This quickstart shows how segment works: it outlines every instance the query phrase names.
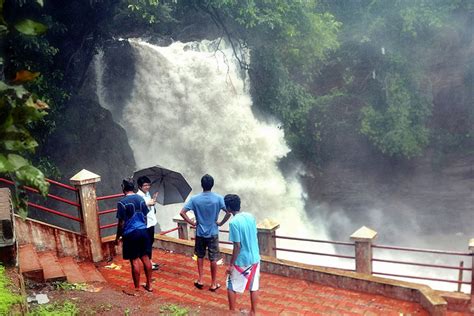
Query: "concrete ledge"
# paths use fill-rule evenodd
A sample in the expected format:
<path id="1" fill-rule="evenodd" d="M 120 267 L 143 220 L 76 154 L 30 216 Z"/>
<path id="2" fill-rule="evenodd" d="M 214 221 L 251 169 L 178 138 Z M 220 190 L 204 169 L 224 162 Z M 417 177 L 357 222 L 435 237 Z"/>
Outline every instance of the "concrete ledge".
<path id="1" fill-rule="evenodd" d="M 473 315 L 474 315 L 474 306 L 471 306 L 471 300 L 470 295 L 463 293 L 456 292 L 452 292 L 438 291 L 438 294 L 444 298 L 448 303 L 448 310 L 462 312 L 467 312 Z"/>
<path id="2" fill-rule="evenodd" d="M 316 266 L 264 256 L 262 256 L 261 267 L 262 272 L 270 273 L 314 282 L 330 286 L 344 289 L 381 295 L 392 298 L 416 302 L 423 306 L 433 316 L 446 315 L 448 302 L 437 292 L 425 285 L 389 279 L 331 268 Z M 191 256 L 194 251 L 194 242 L 165 236 L 155 236 L 154 246 L 160 248 Z M 221 249 L 221 253 L 226 257 L 226 262 L 229 262 L 232 251 L 229 249 Z"/>
<path id="3" fill-rule="evenodd" d="M 0 188 L 0 263 L 6 266 L 15 266 L 17 263 L 17 254 L 18 250 L 16 238 L 15 227 L 15 223 L 13 217 L 13 207 L 11 197 L 11 192 L 9 188 Z"/>
<path id="4" fill-rule="evenodd" d="M 15 214 L 15 227 L 17 239 L 19 244 L 32 244 L 39 250 L 46 250 L 55 251 L 57 255 L 61 257 L 66 256 L 71 256 L 83 260 L 92 260 L 92 256 L 90 248 L 90 242 L 87 237 L 75 232 L 62 228 L 39 221 L 28 218 L 24 220 L 22 218 Z"/>

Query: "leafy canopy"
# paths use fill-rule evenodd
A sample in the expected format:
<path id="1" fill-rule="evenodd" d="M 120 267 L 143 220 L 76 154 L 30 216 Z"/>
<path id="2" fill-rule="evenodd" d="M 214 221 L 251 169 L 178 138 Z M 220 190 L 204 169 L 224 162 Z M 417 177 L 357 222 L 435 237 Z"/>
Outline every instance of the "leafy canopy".
<path id="1" fill-rule="evenodd" d="M 33 153 L 38 144 L 30 132 L 32 124 L 42 120 L 49 106 L 33 94 L 26 90 L 23 84 L 34 80 L 41 74 L 24 69 L 16 72 L 15 78 L 9 83 L 0 80 L 0 137 L 1 141 L 0 146 L 0 175 L 9 175 L 15 184 L 14 201 L 21 215 L 26 216 L 27 209 L 26 196 L 20 187 L 26 185 L 38 189 L 41 194 L 47 195 L 49 185 L 45 180 L 43 173 L 33 165 L 27 158 L 29 154 Z M 21 20 L 12 25 L 7 24 L 3 16 L 3 0 L 0 0 L 0 22 L 3 27 L 4 32 L 0 34 L 1 40 L 10 32 L 16 31 L 27 36 L 35 36 L 44 33 L 47 29 L 46 25 L 27 19 Z M 2 64 L 4 59 L 1 55 Z M 37 3 L 42 5 L 41 1 Z"/>

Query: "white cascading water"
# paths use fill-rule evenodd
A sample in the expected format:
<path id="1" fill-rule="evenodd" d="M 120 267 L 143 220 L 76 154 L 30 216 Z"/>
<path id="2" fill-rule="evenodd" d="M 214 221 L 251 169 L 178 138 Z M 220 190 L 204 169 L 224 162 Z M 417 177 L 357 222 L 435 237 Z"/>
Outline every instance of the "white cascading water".
<path id="1" fill-rule="evenodd" d="M 133 149 L 137 167 L 142 168 L 158 164 L 182 173 L 193 188 L 192 195 L 201 192 L 200 179 L 206 172 L 215 178 L 214 191 L 223 195 L 230 193 L 240 194 L 242 201 L 242 210 L 253 213 L 258 220 L 271 219 L 281 224 L 278 235 L 322 239 L 328 239 L 323 224 L 315 218 L 308 219 L 304 210 L 304 201 L 302 188 L 296 177 L 285 179 L 277 166 L 277 161 L 289 152 L 284 140 L 283 131 L 274 124 L 260 122 L 253 116 L 251 99 L 247 89 L 248 85 L 230 48 L 216 49 L 218 41 L 207 41 L 188 43 L 176 42 L 167 47 L 156 46 L 140 40 L 129 40 L 134 52 L 135 66 L 136 71 L 130 100 L 123 110 L 120 124 L 126 128 L 130 145 Z M 158 206 L 158 219 L 162 229 L 166 230 L 174 226 L 172 220 L 183 206 L 176 204 L 169 206 Z M 278 247 L 302 249 L 308 251 L 333 252 L 332 246 L 324 244 L 308 244 L 277 240 Z M 101 82 L 103 67 L 100 53 L 96 56 L 97 92 L 102 106 L 112 111 L 112 106 L 101 96 L 103 87 Z M 315 264 L 323 264 L 312 256 L 298 255 L 294 253 L 279 251 L 278 256 Z M 324 263 L 328 266 L 328 259 L 324 257 Z"/>
<path id="2" fill-rule="evenodd" d="M 278 122 L 266 123 L 257 120 L 253 115 L 246 74 L 241 71 L 230 49 L 224 48 L 216 49 L 218 41 L 207 41 L 188 43 L 177 42 L 167 47 L 156 46 L 140 40 L 129 40 L 133 49 L 136 72 L 134 78 L 131 97 L 123 109 L 122 115 L 114 118 L 126 129 L 138 168 L 143 168 L 157 164 L 182 172 L 193 188 L 192 195 L 201 192 L 200 179 L 207 172 L 215 178 L 214 191 L 221 194 L 236 193 L 242 197 L 242 210 L 253 213 L 260 221 L 266 218 L 273 220 L 281 225 L 277 235 L 328 240 L 324 225 L 330 225 L 332 220 L 345 220 L 344 216 L 335 212 L 323 222 L 318 215 L 323 213 L 318 205 L 312 205 L 312 217 L 308 218 L 304 210 L 305 205 L 304 195 L 296 173 L 291 179 L 283 177 L 277 166 L 277 161 L 290 151 L 284 142 L 283 131 L 277 127 Z M 355 269 L 352 260 L 341 260 L 318 256 L 279 251 L 277 257 L 319 265 Z M 319 243 L 295 242 L 277 239 L 277 247 L 324 253 L 335 253 L 332 246 Z M 108 103 L 102 80 L 105 69 L 102 60 L 103 54 L 99 53 L 95 60 L 98 100 L 103 107 L 115 113 L 113 104 Z M 168 206 L 158 206 L 158 219 L 162 229 L 166 230 L 175 226 L 171 219 L 182 209 L 182 203 Z M 387 263 L 375 262 L 375 270 L 416 276 L 416 268 L 395 266 Z M 442 283 L 419 280 L 435 289 L 454 290 L 451 286 Z M 430 259 L 435 263 L 437 259 L 425 256 L 418 261 L 408 257 L 403 260 L 425 262 Z M 439 271 L 433 270 L 424 274 L 436 278 Z M 387 259 L 401 259 L 390 254 L 386 254 Z M 222 234 L 221 239 L 226 240 L 227 234 Z"/>

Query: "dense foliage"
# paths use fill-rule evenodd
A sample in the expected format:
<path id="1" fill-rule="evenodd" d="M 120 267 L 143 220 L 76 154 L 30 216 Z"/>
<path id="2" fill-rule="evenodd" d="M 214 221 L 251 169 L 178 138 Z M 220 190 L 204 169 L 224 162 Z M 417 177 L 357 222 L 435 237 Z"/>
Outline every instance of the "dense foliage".
<path id="1" fill-rule="evenodd" d="M 0 147 L 0 175 L 9 177 L 15 182 L 14 201 L 20 214 L 26 215 L 27 205 L 27 197 L 22 187 L 26 185 L 38 189 L 44 196 L 48 190 L 48 185 L 43 175 L 58 177 L 60 172 L 42 151 L 42 145 L 55 128 L 56 122 L 62 119 L 62 112 L 70 96 L 83 82 L 86 70 L 104 33 L 107 32 L 107 15 L 112 16 L 114 1 L 69 1 L 66 7 L 62 1 L 48 0 L 0 0 L 0 38 L 1 54 L 0 63 L 1 67 L 0 98 L 0 136 L 2 140 Z M 104 22 L 104 28 L 99 27 L 99 22 Z M 82 17 L 88 17 L 86 24 Z M 45 117 L 47 108 L 50 115 Z"/>
<path id="2" fill-rule="evenodd" d="M 409 158 L 420 155 L 439 133 L 458 133 L 468 142 L 472 136 L 468 127 L 462 130 L 441 131 L 440 126 L 433 125 L 433 66 L 443 62 L 438 59 L 444 56 L 446 49 L 443 45 L 443 34 L 447 32 L 462 36 L 469 25 L 464 24 L 473 13 L 472 2 L 466 1 L 379 1 L 325 1 L 325 8 L 331 11 L 344 24 L 340 38 L 343 43 L 332 59 L 337 61 L 328 65 L 325 74 L 330 71 L 338 84 L 331 87 L 356 100 L 360 107 L 358 122 L 354 116 L 346 118 L 360 124 L 357 130 L 368 138 L 382 153 L 392 156 Z M 448 43 L 455 46 L 457 50 L 465 49 L 460 43 Z M 468 101 L 464 106 L 466 111 L 471 105 Z"/>
<path id="3" fill-rule="evenodd" d="M 16 68 L 16 73 L 14 78 L 8 82 L 0 81 L 0 137 L 2 141 L 0 145 L 0 175 L 8 175 L 14 182 L 15 189 L 13 196 L 13 200 L 20 214 L 26 215 L 26 196 L 21 188 L 24 184 L 38 189 L 41 194 L 45 195 L 48 190 L 48 184 L 45 180 L 42 172 L 27 159 L 34 151 L 38 144 L 30 132 L 32 124 L 42 120 L 46 114 L 47 104 L 38 98 L 36 94 L 28 91 L 22 84 L 27 84 L 40 76 L 40 72 L 32 72 L 32 67 L 23 68 L 12 62 L 11 69 Z M 0 23 L 2 27 L 0 36 L 2 40 L 14 33 L 19 38 L 23 36 L 29 36 L 34 38 L 46 32 L 47 26 L 41 23 L 26 18 L 18 21 L 9 22 L 3 18 L 3 0 L 0 3 Z M 24 46 L 25 54 L 29 48 Z M 15 59 L 8 55 L 9 61 Z M 3 54 L 1 60 L 3 65 L 4 58 Z"/>
<path id="4" fill-rule="evenodd" d="M 251 76 L 253 101 L 257 108 L 278 117 L 286 138 L 294 153 L 308 161 L 320 164 L 337 156 L 337 148 L 347 139 L 353 141 L 365 140 L 376 150 L 387 156 L 404 159 L 422 155 L 428 146 L 442 150 L 454 148 L 462 149 L 464 144 L 472 143 L 474 108 L 471 95 L 458 102 L 458 108 L 449 122 L 442 121 L 449 108 L 446 98 L 437 101 L 433 91 L 441 86 L 439 64 L 448 61 L 452 52 L 466 50 L 472 39 L 464 31 L 472 26 L 474 6 L 470 0 L 426 0 L 410 1 L 364 0 L 276 1 L 256 0 L 247 1 L 227 0 L 73 0 L 66 6 L 58 0 L 39 0 L 0 0 L 2 11 L 9 12 L 0 21 L 0 28 L 9 58 L 5 60 L 4 75 L 11 82 L 22 69 L 36 75 L 24 82 L 27 93 L 5 81 L 2 86 L 2 104 L 8 103 L 12 110 L 22 104 L 39 112 L 27 120 L 14 119 L 25 136 L 31 131 L 40 144 L 54 128 L 68 99 L 83 83 L 85 72 L 97 48 L 113 37 L 132 35 L 178 36 L 200 27 L 207 31 L 207 25 L 214 25 L 220 32 L 208 36 L 225 36 L 234 49 L 236 57 Z M 474 57 L 467 55 L 462 84 L 468 90 L 474 76 Z M 36 144 L 30 140 L 24 149 L 17 147 L 16 166 L 20 167 Z M 43 119 L 44 111 L 37 105 L 40 98 L 50 105 L 49 119 Z M 49 172 L 54 169 L 44 155 L 35 158 Z M 251 50 L 250 62 L 240 55 L 242 47 Z M 4 150 L 0 160 L 12 153 Z"/>
<path id="5" fill-rule="evenodd" d="M 467 123 L 462 126 L 448 127 L 437 124 L 434 117 L 433 68 L 446 53 L 444 33 L 453 33 L 463 37 L 474 9 L 471 2 L 463 0 L 451 1 L 384 1 L 380 0 L 340 1 L 268 1 L 197 0 L 193 1 L 160 1 L 167 6 L 166 14 L 180 20 L 186 10 L 206 13 L 229 40 L 237 53 L 239 47 L 248 47 L 252 52 L 251 63 L 247 64 L 241 59 L 242 66 L 248 69 L 252 80 L 252 93 L 255 105 L 280 119 L 287 141 L 297 155 L 321 163 L 333 156 L 334 142 L 338 135 L 347 134 L 349 138 L 359 134 L 360 140 L 364 137 L 383 154 L 400 159 L 421 156 L 427 146 L 447 145 L 449 139 L 457 139 L 458 144 L 472 143 L 472 124 Z M 472 103 L 467 100 L 461 106 L 468 122 L 472 122 Z M 451 44 L 455 50 L 468 49 L 460 42 Z M 465 86 L 472 75 L 472 68 L 466 75 Z"/>

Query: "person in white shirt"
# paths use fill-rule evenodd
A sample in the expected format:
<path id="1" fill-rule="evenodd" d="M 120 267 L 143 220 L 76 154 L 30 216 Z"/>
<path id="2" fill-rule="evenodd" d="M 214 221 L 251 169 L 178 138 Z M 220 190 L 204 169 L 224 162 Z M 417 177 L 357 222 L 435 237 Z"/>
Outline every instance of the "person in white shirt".
<path id="1" fill-rule="evenodd" d="M 149 247 L 150 253 L 152 253 L 152 248 L 154 240 L 155 226 L 157 223 L 155 204 L 156 204 L 156 199 L 158 192 L 154 193 L 153 198 L 150 194 L 151 182 L 149 178 L 144 176 L 138 178 L 137 183 L 139 189 L 137 193 L 138 195 L 143 197 L 148 208 L 149 208 L 149 212 L 147 214 L 147 234 L 148 232 L 150 242 Z M 159 269 L 159 265 L 152 262 L 152 269 L 155 270 Z M 150 260 L 152 259 L 150 255 Z"/>

